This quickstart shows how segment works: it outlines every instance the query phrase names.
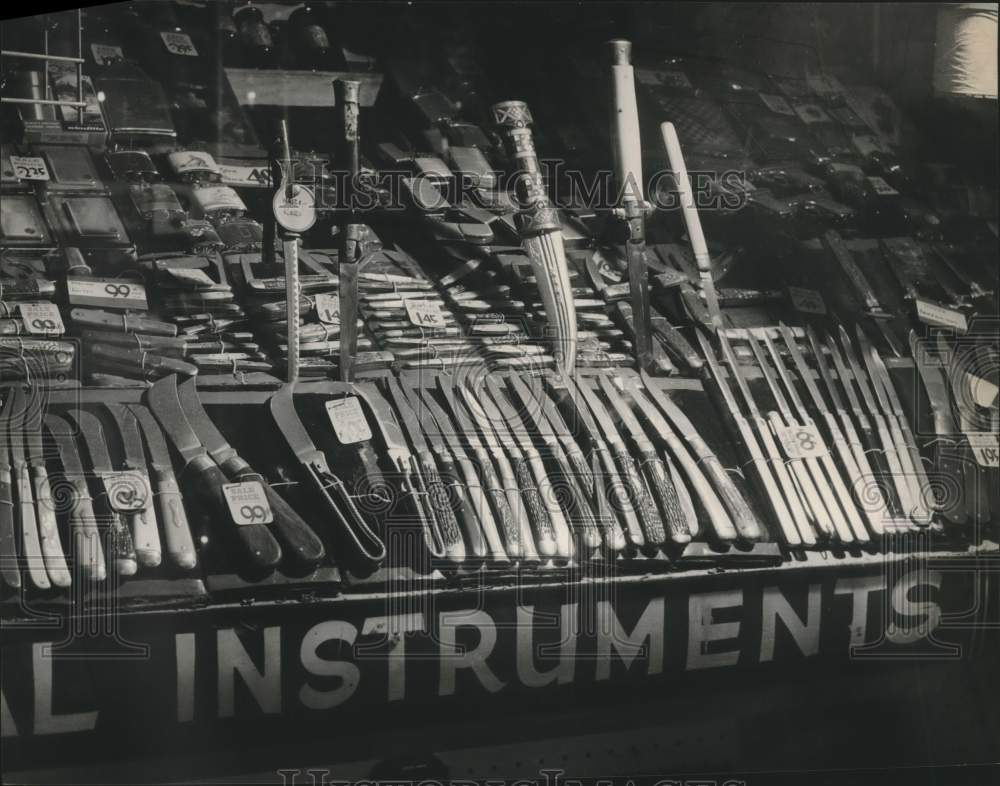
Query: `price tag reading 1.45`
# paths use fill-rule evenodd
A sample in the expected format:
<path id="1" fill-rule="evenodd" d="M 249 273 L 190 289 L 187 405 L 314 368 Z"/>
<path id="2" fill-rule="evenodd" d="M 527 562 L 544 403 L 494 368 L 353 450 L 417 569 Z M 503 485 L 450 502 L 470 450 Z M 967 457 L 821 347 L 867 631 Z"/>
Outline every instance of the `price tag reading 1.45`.
<path id="1" fill-rule="evenodd" d="M 20 156 L 10 155 L 9 160 L 17 178 L 24 180 L 30 180 L 47 181 L 51 179 L 44 159 L 40 157 L 28 156 Z"/>
<path id="2" fill-rule="evenodd" d="M 58 306 L 51 303 L 44 302 L 42 303 L 20 303 L 19 307 L 22 323 L 25 331 L 30 334 L 37 335 L 63 335 L 65 329 Z"/>
<path id="3" fill-rule="evenodd" d="M 235 483 L 223 484 L 222 488 L 233 522 L 240 526 L 271 523 L 275 519 L 261 481 L 251 480 Z"/>
<path id="4" fill-rule="evenodd" d="M 318 319 L 324 324 L 335 325 L 340 325 L 339 298 L 337 295 L 326 293 L 319 293 L 315 295 L 315 302 Z"/>
<path id="5" fill-rule="evenodd" d="M 789 427 L 781 430 L 778 435 L 787 456 L 791 459 L 798 459 L 819 458 L 826 455 L 827 451 L 821 436 L 815 426 L 809 425 L 803 425 Z"/>
<path id="6" fill-rule="evenodd" d="M 71 304 L 117 309 L 148 310 L 145 287 L 130 280 L 119 279 L 76 278 L 69 277 L 67 281 L 67 293 Z"/>
<path id="7" fill-rule="evenodd" d="M 408 316 L 412 324 L 420 327 L 431 328 L 440 328 L 445 326 L 445 316 L 437 302 L 433 301 L 406 299 L 404 303 Z"/>
<path id="8" fill-rule="evenodd" d="M 1000 438 L 996 433 L 986 432 L 974 432 L 966 434 L 977 463 L 981 466 L 995 468 L 1000 467 Z"/>
<path id="9" fill-rule="evenodd" d="M 345 445 L 370 440 L 372 435 L 370 428 L 361 406 L 360 400 L 354 396 L 341 397 L 326 402 L 326 410 L 332 426 L 339 441 Z"/>

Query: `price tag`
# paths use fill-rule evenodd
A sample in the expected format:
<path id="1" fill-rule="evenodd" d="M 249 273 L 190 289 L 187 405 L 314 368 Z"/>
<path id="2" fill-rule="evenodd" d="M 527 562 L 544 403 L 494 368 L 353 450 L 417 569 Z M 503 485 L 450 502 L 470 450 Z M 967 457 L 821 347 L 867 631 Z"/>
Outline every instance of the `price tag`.
<path id="1" fill-rule="evenodd" d="M 827 310 L 822 295 L 818 291 L 806 288 L 795 287 L 789 286 L 788 291 L 793 307 L 797 310 L 804 313 L 819 314 L 826 314 Z"/>
<path id="2" fill-rule="evenodd" d="M 160 36 L 169 52 L 179 55 L 197 57 L 198 53 L 191 38 L 187 34 L 174 32 L 161 32 Z"/>
<path id="3" fill-rule="evenodd" d="M 406 311 L 411 323 L 419 327 L 432 328 L 440 328 L 445 326 L 445 315 L 440 309 L 440 305 L 434 301 L 407 299 L 403 301 Z"/>
<path id="4" fill-rule="evenodd" d="M 117 512 L 129 512 L 145 509 L 151 496 L 148 478 L 145 473 L 133 470 L 119 472 L 105 473 L 102 478 L 105 493 L 113 510 Z"/>
<path id="5" fill-rule="evenodd" d="M 40 157 L 28 156 L 20 156 L 10 155 L 9 160 L 17 178 L 24 180 L 30 180 L 47 181 L 51 179 L 44 159 Z"/>
<path id="6" fill-rule="evenodd" d="M 120 279 L 75 278 L 69 277 L 67 281 L 67 290 L 70 303 L 74 305 L 94 306 L 115 309 L 148 310 L 146 291 L 143 285 L 128 280 Z"/>
<path id="7" fill-rule="evenodd" d="M 967 432 L 966 435 L 968 439 L 977 463 L 981 466 L 995 468 L 1000 466 L 1000 438 L 996 433 L 988 432 Z"/>
<path id="8" fill-rule="evenodd" d="M 824 110 L 820 106 L 813 104 L 802 104 L 795 107 L 794 111 L 804 123 L 809 124 L 831 122 L 830 118 Z"/>
<path id="9" fill-rule="evenodd" d="M 38 335 L 63 335 L 65 329 L 58 306 L 52 303 L 44 302 L 40 303 L 20 303 L 19 307 L 22 323 L 27 333 Z"/>
<path id="10" fill-rule="evenodd" d="M 340 325 L 339 299 L 338 295 L 326 293 L 319 293 L 315 295 L 315 302 L 318 319 L 325 324 L 334 325 Z"/>
<path id="11" fill-rule="evenodd" d="M 963 333 L 967 332 L 968 326 L 965 315 L 961 312 L 926 301 L 917 299 L 915 305 L 918 319 L 925 324 L 933 326 L 951 328 Z"/>
<path id="12" fill-rule="evenodd" d="M 760 98 L 767 108 L 776 113 L 789 116 L 793 116 L 797 113 L 785 98 L 777 95 L 760 93 Z"/>
<path id="13" fill-rule="evenodd" d="M 338 440 L 345 445 L 370 440 L 372 436 L 370 428 L 361 406 L 360 400 L 354 396 L 341 397 L 326 402 L 326 411 Z"/>
<path id="14" fill-rule="evenodd" d="M 291 197 L 287 194 L 285 188 L 280 188 L 275 194 L 272 204 L 276 221 L 284 229 L 291 232 L 304 232 L 314 225 L 316 218 L 316 213 L 313 194 L 309 189 L 299 185 L 293 185 Z"/>
<path id="15" fill-rule="evenodd" d="M 231 187 L 223 185 L 214 185 L 194 189 L 193 194 L 195 200 L 205 213 L 220 210 L 235 210 L 246 213 L 247 207 L 238 194 Z"/>
<path id="16" fill-rule="evenodd" d="M 222 164 L 218 167 L 221 177 L 221 181 L 224 185 L 247 187 L 269 187 L 271 183 L 270 169 L 264 165 L 260 167 L 229 165 Z"/>
<path id="17" fill-rule="evenodd" d="M 822 438 L 815 426 L 806 425 L 783 428 L 779 433 L 779 438 L 787 456 L 792 459 L 819 458 L 826 455 L 827 451 Z"/>
<path id="18" fill-rule="evenodd" d="M 121 47 L 114 45 L 109 45 L 94 43 L 91 46 L 91 51 L 94 61 L 99 65 L 106 66 L 125 58 Z"/>
<path id="19" fill-rule="evenodd" d="M 878 176 L 869 176 L 867 179 L 876 194 L 889 196 L 896 195 L 900 193 L 882 178 Z"/>
<path id="20" fill-rule="evenodd" d="M 233 522 L 240 526 L 255 524 L 265 524 L 273 522 L 274 516 L 261 481 L 252 480 L 235 483 L 223 484 L 222 488 Z"/>

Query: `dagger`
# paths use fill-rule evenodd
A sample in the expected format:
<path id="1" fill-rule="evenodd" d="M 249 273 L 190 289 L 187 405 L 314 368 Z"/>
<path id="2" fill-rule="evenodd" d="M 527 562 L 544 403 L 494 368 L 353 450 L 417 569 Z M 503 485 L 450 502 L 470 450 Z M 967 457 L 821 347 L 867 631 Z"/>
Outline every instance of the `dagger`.
<path id="1" fill-rule="evenodd" d="M 104 407 L 118 428 L 124 456 L 121 469 L 138 477 L 145 490 L 151 487 L 146 468 L 145 455 L 137 421 L 130 411 L 120 404 L 105 404 Z M 163 558 L 156 517 L 152 498 L 147 498 L 144 502 L 144 507 L 129 514 L 137 557 L 141 565 L 152 567 L 158 566 Z"/>
<path id="2" fill-rule="evenodd" d="M 14 388 L 14 412 L 24 413 L 24 439 L 27 450 L 27 466 L 32 488 L 41 551 L 46 571 L 52 584 L 60 588 L 71 586 L 71 575 L 67 566 L 59 532 L 43 450 L 42 439 L 41 406 L 34 405 L 35 398 L 19 388 Z"/>
<path id="3" fill-rule="evenodd" d="M 96 499 L 100 500 L 101 512 L 109 520 L 109 553 L 114 562 L 117 573 L 122 576 L 133 576 L 139 568 L 132 535 L 126 522 L 126 515 L 116 510 L 116 504 L 107 493 L 107 489 L 102 488 Z M 76 425 L 85 445 L 93 474 L 102 480 L 115 472 L 108 450 L 102 425 L 97 416 L 87 410 L 77 409 L 67 413 L 67 417 Z"/>
<path id="4" fill-rule="evenodd" d="M 5 425 L 8 430 L 12 478 L 14 521 L 20 524 L 20 537 L 21 553 L 28 577 L 33 585 L 39 589 L 46 590 L 52 586 L 46 570 L 38 527 L 34 497 L 25 454 L 23 435 L 25 397 L 20 387 L 11 388 L 9 398 L 12 402 Z"/>
<path id="5" fill-rule="evenodd" d="M 313 489 L 323 501 L 326 513 L 336 522 L 361 557 L 372 563 L 377 563 L 385 558 L 385 544 L 368 525 L 341 479 L 330 470 L 325 454 L 317 448 L 295 410 L 294 401 L 294 384 L 287 384 L 268 399 L 270 412 L 283 437 L 304 469 Z M 320 543 L 318 563 L 325 551 Z"/>
<path id="6" fill-rule="evenodd" d="M 577 324 L 559 217 L 547 196 L 530 129 L 532 118 L 526 104 L 519 101 L 507 101 L 492 106 L 493 119 L 505 141 L 509 152 L 517 161 L 519 207 L 517 225 L 523 248 L 528 255 L 545 309 L 546 318 L 553 333 L 553 354 L 562 373 L 571 373 L 575 363 L 577 335 Z"/>
<path id="7" fill-rule="evenodd" d="M 238 525 L 231 518 L 223 488 L 229 480 L 210 455 L 189 421 L 178 396 L 177 376 L 171 375 L 153 384 L 147 394 L 148 405 L 169 439 L 185 462 L 185 470 L 193 473 L 199 496 L 212 512 L 226 522 L 227 531 L 234 539 L 252 565 L 259 569 L 273 568 L 280 561 L 282 554 L 280 546 L 266 526 L 261 523 Z"/>
<path id="8" fill-rule="evenodd" d="M 187 570 L 193 569 L 198 563 L 190 527 L 166 442 L 160 427 L 146 406 L 135 404 L 127 408 L 135 419 L 144 438 L 147 462 L 150 469 L 154 496 L 162 525 L 166 551 L 171 560 L 177 567 Z"/>
<path id="9" fill-rule="evenodd" d="M 9 432 L 10 413 L 13 409 L 13 395 L 9 390 L 0 417 L 0 577 L 12 589 L 18 590 L 23 586 L 19 566 L 16 531 L 16 522 L 10 457 Z"/>
<path id="10" fill-rule="evenodd" d="M 45 415 L 44 421 L 46 429 L 54 439 L 60 455 L 64 478 L 72 488 L 73 505 L 68 515 L 69 530 L 76 562 L 80 566 L 85 579 L 96 581 L 104 581 L 106 577 L 106 568 L 101 538 L 85 473 L 74 434 L 76 430 L 63 418 L 51 413 Z"/>
<path id="11" fill-rule="evenodd" d="M 751 396 L 742 377 L 733 371 L 733 376 L 749 409 L 752 420 L 760 438 L 759 445 L 747 418 L 743 415 L 729 386 L 723 376 L 720 364 L 707 340 L 700 333 L 696 333 L 704 356 L 722 399 L 732 418 L 753 470 L 759 487 L 768 501 L 775 521 L 781 529 L 786 542 L 790 545 L 815 545 L 816 540 L 797 491 L 767 426 Z M 724 335 L 720 333 L 721 346 L 731 364 L 736 364 Z"/>
<path id="12" fill-rule="evenodd" d="M 388 377 L 386 381 L 390 398 L 409 438 L 410 444 L 415 452 L 421 475 L 428 494 L 427 498 L 433 513 L 437 530 L 434 534 L 435 547 L 432 553 L 443 551 L 445 557 L 456 563 L 464 562 L 467 553 L 447 488 L 437 466 L 435 456 L 423 435 L 421 425 L 395 377 Z"/>

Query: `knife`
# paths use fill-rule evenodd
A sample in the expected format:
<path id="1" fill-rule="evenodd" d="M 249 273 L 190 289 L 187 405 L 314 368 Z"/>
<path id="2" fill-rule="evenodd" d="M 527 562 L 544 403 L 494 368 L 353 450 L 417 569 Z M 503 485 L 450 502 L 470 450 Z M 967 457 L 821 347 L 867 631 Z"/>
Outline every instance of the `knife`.
<path id="1" fill-rule="evenodd" d="M 153 375 L 182 374 L 186 376 L 195 376 L 198 372 L 197 367 L 181 360 L 164 355 L 157 354 L 138 349 L 107 344 L 89 344 L 86 349 L 92 359 L 111 363 L 118 367 L 124 367 L 140 371 L 147 375 Z"/>
<path id="2" fill-rule="evenodd" d="M 171 560 L 177 567 L 187 570 L 193 569 L 197 564 L 197 556 L 190 527 L 168 449 L 162 431 L 150 411 L 143 404 L 128 405 L 128 410 L 136 420 L 145 442 L 147 463 L 150 469 L 154 496 L 159 512 L 159 519 L 162 524 L 166 551 Z"/>
<path id="3" fill-rule="evenodd" d="M 602 375 L 598 377 L 598 383 L 606 398 L 610 402 L 619 422 L 629 435 L 637 455 L 637 462 L 650 490 L 654 492 L 662 521 L 666 524 L 670 540 L 675 544 L 682 545 L 691 541 L 690 522 L 687 518 L 678 495 L 678 491 L 664 463 L 634 415 L 625 399 L 608 378 Z M 697 530 L 697 520 L 694 524 Z"/>
<path id="4" fill-rule="evenodd" d="M 859 325 L 856 325 L 856 333 L 863 356 L 876 393 L 877 399 L 889 424 L 905 472 L 910 483 L 911 495 L 917 506 L 918 523 L 930 523 L 934 511 L 933 493 L 923 465 L 923 461 L 899 399 L 885 364 Z"/>
<path id="5" fill-rule="evenodd" d="M 280 546 L 266 526 L 262 523 L 238 524 L 232 518 L 223 488 L 230 481 L 210 455 L 189 421 L 178 397 L 177 376 L 171 375 L 153 384 L 147 394 L 148 405 L 169 439 L 185 462 L 185 471 L 193 472 L 198 495 L 213 514 L 225 522 L 226 532 L 233 537 L 253 567 L 260 569 L 272 568 L 278 564 L 282 555 Z"/>
<path id="6" fill-rule="evenodd" d="M 22 583 L 16 541 L 15 521 L 13 497 L 13 491 L 8 430 L 10 414 L 13 409 L 13 395 L 8 392 L 0 417 L 0 577 L 11 589 L 20 590 Z"/>
<path id="7" fill-rule="evenodd" d="M 260 481 L 274 516 L 271 526 L 284 554 L 303 568 L 313 568 L 325 558 L 325 549 L 319 537 L 288 503 L 235 451 L 208 416 L 198 397 L 195 379 L 190 378 L 177 386 L 177 396 L 189 423 L 199 437 L 209 455 L 232 482 Z"/>
<path id="8" fill-rule="evenodd" d="M 428 495 L 428 499 L 437 527 L 436 539 L 439 539 L 446 558 L 458 563 L 466 559 L 467 552 L 445 482 L 438 470 L 435 456 L 424 437 L 421 425 L 395 377 L 388 377 L 386 381 L 388 392 L 414 450 Z"/>
<path id="9" fill-rule="evenodd" d="M 545 453 L 558 467 L 564 483 L 564 490 L 570 495 L 569 512 L 574 513 L 579 526 L 575 528 L 579 535 L 581 544 L 590 551 L 600 548 L 601 540 L 594 514 L 584 488 L 584 482 L 589 475 L 589 471 L 582 475 L 578 475 L 576 466 L 572 464 L 561 446 L 549 421 L 544 415 L 541 404 L 536 399 L 523 381 L 515 374 L 508 379 L 508 388 L 513 390 L 516 402 L 520 402 L 519 411 L 533 435 L 537 436 L 545 447 Z"/>
<path id="10" fill-rule="evenodd" d="M 643 391 L 634 380 L 629 390 L 641 412 L 656 432 L 663 436 L 663 440 L 681 465 L 710 515 L 718 539 L 724 542 L 735 539 L 737 534 L 743 539 L 752 542 L 762 539 L 762 531 L 755 515 L 725 468 L 688 418 L 666 393 L 657 388 L 653 379 L 648 375 L 642 373 Z M 685 441 L 693 456 L 693 461 L 684 445 L 680 440 Z M 659 417 L 660 412 L 666 417 L 668 422 Z"/>
<path id="11" fill-rule="evenodd" d="M 707 340 L 700 333 L 696 333 L 711 376 L 716 380 L 716 387 L 733 420 L 758 484 L 787 543 L 792 546 L 803 545 L 815 545 L 816 539 L 797 490 L 774 441 L 767 424 L 761 415 L 742 377 L 734 372 L 733 377 L 748 408 L 760 441 L 759 445 L 748 420 L 744 417 L 732 392 L 722 373 L 720 364 Z M 724 335 L 720 333 L 721 346 L 732 366 L 736 364 Z"/>
<path id="12" fill-rule="evenodd" d="M 295 409 L 294 402 L 294 384 L 286 384 L 269 398 L 269 410 L 282 435 L 304 469 L 314 492 L 324 501 L 324 511 L 341 529 L 359 555 L 370 563 L 376 564 L 384 560 L 386 552 L 384 542 L 368 525 L 342 480 L 330 470 L 325 454 L 316 447 Z M 321 542 L 317 537 L 315 543 L 306 545 L 309 561 L 318 564 L 326 553 Z M 315 536 L 310 528 L 309 533 Z"/>
<path id="13" fill-rule="evenodd" d="M 850 368 L 850 374 L 861 393 L 864 403 L 871 418 L 897 495 L 904 518 L 913 519 L 916 513 L 916 504 L 912 498 L 909 485 L 904 476 L 904 470 L 894 441 L 878 406 L 875 402 L 873 390 L 868 386 L 867 379 L 855 354 L 848 335 L 841 325 L 840 332 L 840 343 L 847 362 Z M 833 356 L 839 374 L 846 373 L 838 351 Z M 845 389 L 851 390 L 847 378 L 843 375 Z M 862 432 L 866 431 L 862 423 Z M 832 338 L 828 341 L 832 346 Z"/>
<path id="14" fill-rule="evenodd" d="M 10 464 L 15 502 L 13 509 L 15 522 L 20 524 L 21 536 L 21 553 L 28 577 L 34 586 L 42 590 L 51 589 L 51 583 L 46 568 L 38 526 L 33 490 L 26 458 L 23 438 L 24 434 L 25 407 L 29 402 L 20 386 L 10 389 L 9 398 L 12 402 L 5 423 L 0 428 L 7 427 L 10 452 Z"/>
<path id="15" fill-rule="evenodd" d="M 65 554 L 61 541 L 42 444 L 42 406 L 33 405 L 34 397 L 30 397 L 20 389 L 15 390 L 15 412 L 24 412 L 24 437 L 27 450 L 27 463 L 33 489 L 36 506 L 38 531 L 41 541 L 41 550 L 49 579 L 57 587 L 68 587 L 71 583 L 71 575 L 67 566 Z"/>
<path id="16" fill-rule="evenodd" d="M 128 527 L 125 514 L 118 511 L 116 501 L 110 497 L 106 487 L 101 489 L 96 498 L 100 503 L 102 517 L 107 517 L 109 524 L 108 531 L 109 537 L 108 550 L 119 576 L 133 576 L 138 570 L 137 558 L 131 533 Z M 103 485 L 104 480 L 115 472 L 108 450 L 103 427 L 97 416 L 87 410 L 77 409 L 67 413 L 67 417 L 75 424 L 80 433 L 88 455 L 93 476 Z"/>
<path id="17" fill-rule="evenodd" d="M 127 334 L 145 334 L 163 337 L 176 337 L 179 331 L 175 324 L 152 319 L 143 316 L 125 312 L 113 312 L 97 309 L 76 307 L 70 310 L 70 318 L 72 322 L 80 326 L 114 331 Z"/>
<path id="18" fill-rule="evenodd" d="M 505 551 L 491 508 L 491 503 L 473 463 L 468 457 L 451 421 L 427 388 L 411 388 L 414 401 L 419 403 L 430 416 L 431 421 L 425 431 L 433 443 L 436 438 L 444 442 L 464 482 L 464 492 L 474 512 L 478 527 L 472 535 L 467 535 L 475 553 L 477 549 L 477 539 L 483 539 L 491 560 L 495 562 L 509 561 L 509 557 Z"/>
<path id="19" fill-rule="evenodd" d="M 476 399 L 490 423 L 497 424 L 498 432 L 510 436 L 507 448 L 521 489 L 532 513 L 532 519 L 535 523 L 538 539 L 538 551 L 543 556 L 569 560 L 573 555 L 574 551 L 569 527 L 540 455 L 515 410 L 494 379 L 486 376 L 479 391 L 470 390 L 469 403 Z"/>

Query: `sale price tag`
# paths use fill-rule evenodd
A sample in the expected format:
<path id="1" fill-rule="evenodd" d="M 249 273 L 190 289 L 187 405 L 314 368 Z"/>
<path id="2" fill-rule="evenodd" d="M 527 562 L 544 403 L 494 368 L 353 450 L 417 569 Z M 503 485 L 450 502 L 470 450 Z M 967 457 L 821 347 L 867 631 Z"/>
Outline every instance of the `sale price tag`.
<path id="1" fill-rule="evenodd" d="M 24 180 L 30 180 L 47 181 L 51 179 L 44 158 L 33 156 L 20 156 L 12 155 L 8 158 L 17 178 Z"/>
<path id="2" fill-rule="evenodd" d="M 145 287 L 141 284 L 121 279 L 77 278 L 69 277 L 67 281 L 67 293 L 71 304 L 118 309 L 148 310 L 148 305 Z"/>
<path id="3" fill-rule="evenodd" d="M 1000 438 L 997 433 L 987 432 L 967 432 L 966 434 L 976 460 L 980 466 L 993 468 L 1000 467 Z"/>
<path id="4" fill-rule="evenodd" d="M 961 312 L 926 301 L 917 299 L 915 303 L 916 313 L 919 320 L 924 323 L 933 326 L 951 328 L 963 333 L 967 332 L 968 324 L 965 315 Z"/>
<path id="5" fill-rule="evenodd" d="M 191 38 L 187 34 L 174 32 L 161 32 L 160 35 L 168 51 L 173 54 L 196 57 L 198 53 Z"/>
<path id="6" fill-rule="evenodd" d="M 793 307 L 797 310 L 804 313 L 821 314 L 826 314 L 827 310 L 822 295 L 818 291 L 810 289 L 790 286 L 788 290 Z"/>
<path id="7" fill-rule="evenodd" d="M 123 49 L 119 46 L 93 43 L 91 46 L 91 53 L 96 64 L 106 66 L 124 59 Z"/>
<path id="8" fill-rule="evenodd" d="M 786 428 L 781 430 L 778 435 L 787 457 L 791 459 L 819 458 L 825 456 L 827 452 L 823 439 L 815 426 L 811 425 L 800 425 Z"/>
<path id="9" fill-rule="evenodd" d="M 440 328 L 445 326 L 445 315 L 441 310 L 439 304 L 435 301 L 407 299 L 403 301 L 410 322 L 416 326 L 428 328 Z"/>
<path id="10" fill-rule="evenodd" d="M 325 324 L 336 325 L 340 325 L 339 298 L 337 295 L 326 293 L 319 293 L 315 295 L 315 302 L 318 319 Z"/>
<path id="11" fill-rule="evenodd" d="M 63 335 L 65 329 L 58 306 L 47 302 L 40 303 L 20 303 L 19 308 L 22 322 L 25 332 L 36 335 Z"/>
<path id="12" fill-rule="evenodd" d="M 235 483 L 223 484 L 222 488 L 233 522 L 240 526 L 271 523 L 275 518 L 261 481 L 252 480 Z"/>
<path id="13" fill-rule="evenodd" d="M 360 400 L 353 395 L 328 401 L 325 407 L 332 426 L 339 441 L 343 444 L 352 444 L 368 440 L 372 438 L 371 430 L 361 406 Z"/>
<path id="14" fill-rule="evenodd" d="M 150 494 L 148 477 L 142 472 L 130 470 L 119 472 L 107 473 L 102 476 L 102 480 L 105 493 L 112 509 L 117 512 L 129 512 L 146 509 Z"/>

